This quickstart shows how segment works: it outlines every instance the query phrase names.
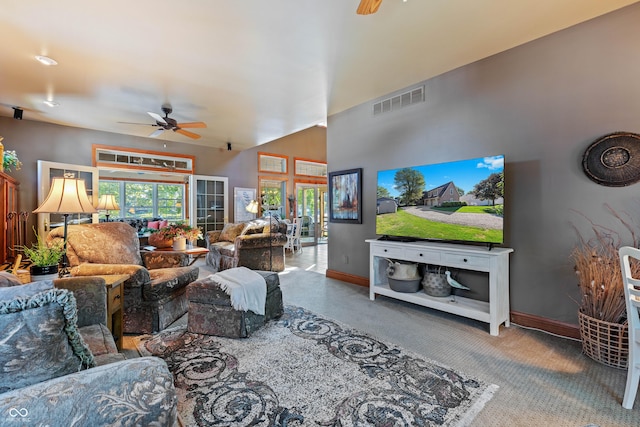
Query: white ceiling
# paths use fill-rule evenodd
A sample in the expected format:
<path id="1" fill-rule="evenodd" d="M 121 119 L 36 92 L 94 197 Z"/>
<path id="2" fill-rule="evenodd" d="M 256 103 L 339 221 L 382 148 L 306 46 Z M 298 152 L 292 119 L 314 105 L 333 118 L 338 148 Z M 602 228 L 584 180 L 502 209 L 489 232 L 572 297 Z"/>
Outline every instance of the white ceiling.
<path id="1" fill-rule="evenodd" d="M 188 1 L 146 0 L 116 0 L 100 2 L 81 0 L 1 0 L 0 21 L 0 116 L 13 116 L 13 106 L 24 109 L 23 120 L 33 120 L 144 137 L 156 129 L 147 111 L 162 114 L 161 105 L 170 101 L 174 110 L 171 116 L 180 122 L 203 121 L 209 126 L 205 129 L 190 129 L 203 137 L 196 141 L 167 130 L 158 139 L 223 147 L 230 141 L 234 149 L 246 149 L 327 121 L 325 117 L 461 66 L 636 2 L 623 0 L 384 0 L 377 14 L 365 16 L 355 14 L 359 0 L 192 0 Z M 34 55 L 48 55 L 60 64 L 46 68 L 34 59 Z M 43 104 L 47 98 L 61 104 L 54 109 Z M 147 125 L 119 124 L 130 121 Z"/>

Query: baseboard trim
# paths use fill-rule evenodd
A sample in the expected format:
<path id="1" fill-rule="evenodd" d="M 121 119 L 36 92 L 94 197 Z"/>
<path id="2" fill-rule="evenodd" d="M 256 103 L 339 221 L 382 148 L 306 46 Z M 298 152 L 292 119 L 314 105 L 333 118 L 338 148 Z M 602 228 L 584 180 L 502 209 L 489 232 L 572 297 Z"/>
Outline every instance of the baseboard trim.
<path id="1" fill-rule="evenodd" d="M 510 318 L 513 323 L 524 327 L 538 329 L 550 333 L 564 337 L 576 339 L 580 339 L 579 325 L 575 325 L 525 313 L 510 311 Z M 368 278 L 328 269 L 326 271 L 326 277 L 365 287 L 369 287 L 369 280 Z"/>
<path id="2" fill-rule="evenodd" d="M 326 277 L 346 282 L 365 287 L 369 287 L 369 279 L 367 278 L 342 272 L 328 269 L 326 271 Z"/>
<path id="3" fill-rule="evenodd" d="M 537 329 L 564 337 L 576 339 L 580 339 L 580 333 L 578 325 L 575 325 L 529 314 L 511 311 L 510 314 L 511 322 L 518 325 L 525 327 Z"/>

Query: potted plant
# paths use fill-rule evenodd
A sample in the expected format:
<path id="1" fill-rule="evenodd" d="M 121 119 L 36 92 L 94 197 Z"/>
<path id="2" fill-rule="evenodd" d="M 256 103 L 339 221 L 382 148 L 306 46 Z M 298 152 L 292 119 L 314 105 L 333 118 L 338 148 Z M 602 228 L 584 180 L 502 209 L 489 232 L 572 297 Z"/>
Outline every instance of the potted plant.
<path id="1" fill-rule="evenodd" d="M 2 171 L 12 171 L 12 169 L 19 170 L 21 169 L 22 164 L 14 150 L 6 150 L 3 152 L 2 165 Z"/>
<path id="2" fill-rule="evenodd" d="M 36 243 L 30 247 L 24 246 L 20 248 L 26 256 L 31 261 L 30 272 L 33 281 L 54 279 L 58 277 L 58 266 L 64 254 L 64 243 L 62 242 L 47 244 L 41 236 L 34 230 L 36 237 Z"/>
<path id="3" fill-rule="evenodd" d="M 618 250 L 623 244 L 620 236 L 616 231 L 591 223 L 591 229 L 595 235 L 588 240 L 579 235 L 579 241 L 570 254 L 578 280 L 581 297 L 579 303 L 579 325 L 583 351 L 589 357 L 608 366 L 626 369 L 628 364 L 628 330 L 623 282 Z M 607 205 L 610 212 L 623 224 L 633 241 L 628 244 L 638 247 L 635 229 Z M 632 265 L 635 275 L 640 275 L 640 265 Z"/>
<path id="4" fill-rule="evenodd" d="M 149 244 L 158 248 L 165 247 L 173 247 L 174 250 L 186 250 L 186 240 L 193 241 L 202 238 L 202 233 L 200 228 L 195 228 L 183 223 L 177 223 L 169 225 L 158 230 L 153 231 L 149 237 Z"/>

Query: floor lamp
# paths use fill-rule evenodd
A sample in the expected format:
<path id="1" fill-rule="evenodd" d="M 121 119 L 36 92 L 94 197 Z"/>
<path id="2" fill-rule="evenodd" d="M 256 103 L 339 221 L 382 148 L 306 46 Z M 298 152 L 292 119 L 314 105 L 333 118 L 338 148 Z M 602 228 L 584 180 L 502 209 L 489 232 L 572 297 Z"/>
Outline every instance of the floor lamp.
<path id="1" fill-rule="evenodd" d="M 56 213 L 64 215 L 64 251 L 62 259 L 62 267 L 59 273 L 59 277 L 62 277 L 68 273 L 68 260 L 66 252 L 68 219 L 69 214 L 86 213 L 97 213 L 88 197 L 84 180 L 73 178 L 63 178 L 57 177 L 52 179 L 50 190 L 45 200 L 33 213 Z"/>
<path id="2" fill-rule="evenodd" d="M 110 210 L 119 210 L 120 208 L 116 200 L 115 199 L 114 195 L 108 194 L 104 194 L 99 197 L 98 205 L 96 207 L 97 210 L 105 210 L 106 212 L 105 217 L 106 215 L 106 222 L 109 222 Z"/>
<path id="3" fill-rule="evenodd" d="M 271 216 L 269 216 L 269 271 L 272 271 L 272 250 L 271 229 L 272 227 Z M 257 214 L 259 207 L 259 203 L 255 200 L 251 200 L 251 202 L 246 206 L 246 210 L 251 213 L 253 214 Z"/>

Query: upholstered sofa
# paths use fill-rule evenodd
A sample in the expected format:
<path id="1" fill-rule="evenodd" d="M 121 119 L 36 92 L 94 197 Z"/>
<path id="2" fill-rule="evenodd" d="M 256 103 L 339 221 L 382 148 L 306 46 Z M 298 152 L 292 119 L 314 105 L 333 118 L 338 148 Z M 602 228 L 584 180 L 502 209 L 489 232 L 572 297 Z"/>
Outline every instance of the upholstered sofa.
<path id="1" fill-rule="evenodd" d="M 111 218 L 110 221 L 113 222 L 121 222 L 126 223 L 135 228 L 138 233 L 141 233 L 149 230 L 150 229 L 159 229 L 159 222 L 167 221 L 160 218 Z M 105 220 L 101 220 L 101 222 L 108 222 Z"/>
<path id="2" fill-rule="evenodd" d="M 287 240 L 286 235 L 286 223 L 273 219 L 258 219 L 252 221 L 236 223 L 227 223 L 222 230 L 208 232 L 205 239 L 209 250 L 206 259 L 207 264 L 215 271 L 219 271 L 242 266 L 254 270 L 277 271 L 283 271 L 285 266 L 284 247 Z M 269 224 L 271 224 L 271 234 L 269 230 Z"/>
<path id="3" fill-rule="evenodd" d="M 164 329 L 187 312 L 186 286 L 197 279 L 199 272 L 198 267 L 188 266 L 188 257 L 185 253 L 168 251 L 140 251 L 137 231 L 126 223 L 116 222 L 107 223 L 72 225 L 68 227 L 67 238 L 67 255 L 72 276 L 85 276 L 127 274 L 131 277 L 124 282 L 123 314 L 124 318 L 124 332 L 142 334 L 156 332 Z M 63 230 L 61 226 L 51 231 L 47 238 L 49 242 L 63 238 Z"/>
<path id="4" fill-rule="evenodd" d="M 126 360 L 117 351 L 113 338 L 105 325 L 107 313 L 105 280 L 98 278 L 74 278 L 32 283 L 23 285 L 16 279 L 13 283 L 7 273 L 0 273 L 0 334 L 2 341 L 0 348 L 0 424 L 8 426 L 44 425 L 87 426 L 140 425 L 172 426 L 176 424 L 177 412 L 177 398 L 171 374 L 163 360 L 153 357 Z"/>

